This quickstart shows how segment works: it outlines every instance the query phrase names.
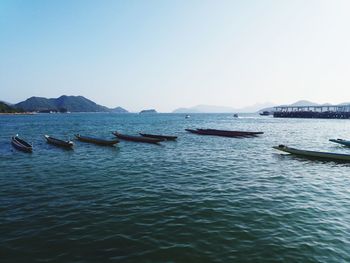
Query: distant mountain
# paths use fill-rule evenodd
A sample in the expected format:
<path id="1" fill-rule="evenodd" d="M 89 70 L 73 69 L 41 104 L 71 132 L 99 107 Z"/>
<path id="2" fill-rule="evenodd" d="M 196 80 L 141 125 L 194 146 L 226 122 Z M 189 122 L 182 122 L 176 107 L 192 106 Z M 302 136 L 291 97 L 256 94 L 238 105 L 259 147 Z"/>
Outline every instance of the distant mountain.
<path id="1" fill-rule="evenodd" d="M 231 113 L 235 111 L 234 109 L 230 107 L 226 107 L 211 105 L 198 105 L 193 107 L 187 108 L 180 108 L 173 111 L 173 113 Z"/>
<path id="2" fill-rule="evenodd" d="M 322 104 L 320 104 L 305 100 L 301 100 L 299 101 L 298 101 L 294 103 L 289 105 L 290 106 L 318 106 Z"/>
<path id="3" fill-rule="evenodd" d="M 113 109 L 111 109 L 111 112 L 116 113 L 127 113 L 129 112 L 125 109 L 121 107 L 117 107 Z"/>
<path id="4" fill-rule="evenodd" d="M 270 102 L 265 102 L 267 103 L 260 103 L 254 104 L 254 105 L 239 109 L 237 112 L 251 113 L 259 111 L 259 109 L 264 108 L 272 108 L 276 105 Z"/>
<path id="5" fill-rule="evenodd" d="M 174 110 L 173 113 L 200 113 L 199 111 L 194 108 L 196 107 L 191 107 L 193 108 L 179 108 Z"/>
<path id="6" fill-rule="evenodd" d="M 258 111 L 260 108 L 273 106 L 273 104 L 271 103 L 260 103 L 254 105 L 242 108 L 237 108 L 220 106 L 210 105 L 198 105 L 193 107 L 187 108 L 179 108 L 173 111 L 173 113 L 240 113 L 244 112 L 245 113 Z"/>
<path id="7" fill-rule="evenodd" d="M 0 103 L 0 113 L 13 113 L 20 112 L 20 111 L 13 107 L 8 105 L 7 103 L 1 102 Z"/>
<path id="8" fill-rule="evenodd" d="M 92 101 L 87 99 L 82 96 L 66 96 L 64 95 L 58 98 L 51 98 L 49 99 L 41 97 L 32 97 L 22 102 L 15 104 L 15 107 L 21 109 L 25 111 L 60 111 L 81 112 L 107 112 L 112 111 L 104 106 L 99 105 Z"/>
<path id="9" fill-rule="evenodd" d="M 322 104 L 313 102 L 306 100 L 301 100 L 291 104 L 279 105 L 280 106 L 296 106 L 294 107 L 303 106 L 329 106 L 334 105 L 329 103 L 324 103 Z M 261 108 L 258 112 L 268 111 L 270 112 L 274 111 L 274 107 L 269 107 L 267 108 Z M 340 103 L 342 104 L 337 104 L 340 105 L 349 105 L 350 103 Z"/>

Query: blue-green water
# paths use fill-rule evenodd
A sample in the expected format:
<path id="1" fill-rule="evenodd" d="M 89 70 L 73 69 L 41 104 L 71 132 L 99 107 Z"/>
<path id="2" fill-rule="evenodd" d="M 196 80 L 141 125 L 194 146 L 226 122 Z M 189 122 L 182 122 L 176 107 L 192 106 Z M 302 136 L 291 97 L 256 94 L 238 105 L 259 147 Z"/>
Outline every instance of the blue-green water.
<path id="1" fill-rule="evenodd" d="M 346 120 L 278 119 L 257 116 L 234 118 L 227 114 L 197 114 L 186 120 L 182 114 L 137 115 L 99 114 L 32 115 L 30 116 L 0 116 L 0 258 L 1 262 L 188 262 L 350 262 L 350 164 L 309 160 L 282 155 L 270 146 L 282 144 L 308 149 L 350 153 L 350 149 L 327 142 L 329 138 L 350 138 L 350 122 Z M 110 132 L 115 130 L 126 133 L 146 132 L 179 135 L 178 142 L 163 142 L 161 146 L 128 142 L 121 142 L 118 147 L 103 147 L 85 143 L 76 142 L 74 151 L 66 151 L 47 144 L 43 138 L 44 134 L 71 139 L 75 133 L 113 138 Z M 264 135 L 257 138 L 240 139 L 203 136 L 187 133 L 183 129 L 195 127 L 265 131 Z M 10 146 L 10 137 L 17 133 L 34 144 L 34 153 L 28 154 L 19 152 Z"/>

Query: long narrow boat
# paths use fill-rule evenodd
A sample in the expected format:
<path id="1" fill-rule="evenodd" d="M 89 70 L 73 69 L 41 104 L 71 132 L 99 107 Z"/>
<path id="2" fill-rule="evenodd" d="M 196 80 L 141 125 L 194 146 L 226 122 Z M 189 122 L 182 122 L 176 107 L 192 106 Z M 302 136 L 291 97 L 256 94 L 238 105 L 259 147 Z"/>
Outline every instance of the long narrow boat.
<path id="1" fill-rule="evenodd" d="M 141 133 L 140 133 L 141 136 L 151 138 L 166 140 L 176 140 L 177 138 L 177 136 L 160 135 L 149 134 Z"/>
<path id="2" fill-rule="evenodd" d="M 314 151 L 304 150 L 293 148 L 284 145 L 281 145 L 277 146 L 272 147 L 277 150 L 281 151 L 299 156 L 305 157 L 318 158 L 331 160 L 346 161 L 350 161 L 350 155 L 348 154 L 344 154 L 328 152 L 322 152 Z"/>
<path id="3" fill-rule="evenodd" d="M 329 141 L 343 145 L 348 146 L 350 147 L 350 142 L 349 140 L 337 139 L 330 139 Z"/>
<path id="4" fill-rule="evenodd" d="M 234 134 L 254 135 L 259 135 L 265 133 L 263 132 L 259 132 L 243 131 L 227 130 L 210 129 L 196 129 L 198 130 L 210 132 L 215 133 L 224 133 L 236 135 Z"/>
<path id="5" fill-rule="evenodd" d="M 70 150 L 73 146 L 75 144 L 71 141 L 67 141 L 61 140 L 47 135 L 43 136 L 46 138 L 47 142 L 53 145 L 66 148 L 70 148 Z"/>
<path id="6" fill-rule="evenodd" d="M 149 143 L 158 144 L 160 142 L 164 141 L 164 139 L 159 139 L 146 137 L 140 136 L 136 136 L 121 134 L 117 132 L 113 132 L 114 135 L 118 138 L 124 140 L 136 142 Z"/>
<path id="7" fill-rule="evenodd" d="M 112 146 L 120 142 L 118 141 L 120 140 L 107 140 L 93 137 L 83 136 L 79 134 L 76 134 L 75 136 L 79 141 L 92 143 L 105 146 Z"/>
<path id="8" fill-rule="evenodd" d="M 227 137 L 235 137 L 233 138 L 242 137 L 255 137 L 260 134 L 263 134 L 263 132 L 257 132 L 237 131 L 228 131 L 224 130 L 206 129 L 185 129 L 186 131 L 197 134 L 204 135 L 220 136 Z"/>
<path id="9" fill-rule="evenodd" d="M 28 152 L 32 152 L 33 148 L 31 144 L 30 144 L 24 140 L 19 138 L 17 134 L 16 136 L 13 136 L 11 140 L 11 144 L 17 149 L 21 151 Z"/>
<path id="10" fill-rule="evenodd" d="M 247 135 L 235 133 L 236 134 L 230 133 L 231 134 L 223 133 L 211 132 L 211 131 L 200 129 L 184 129 L 187 131 L 195 134 L 204 135 L 214 136 L 231 137 L 236 137 L 234 138 L 241 137 L 252 137 L 252 135 Z"/>

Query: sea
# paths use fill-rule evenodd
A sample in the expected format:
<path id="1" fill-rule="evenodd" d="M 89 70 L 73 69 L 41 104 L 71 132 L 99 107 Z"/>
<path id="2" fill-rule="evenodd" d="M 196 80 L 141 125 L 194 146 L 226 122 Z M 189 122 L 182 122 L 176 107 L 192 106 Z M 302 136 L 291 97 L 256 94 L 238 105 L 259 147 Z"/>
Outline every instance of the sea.
<path id="1" fill-rule="evenodd" d="M 330 138 L 350 139 L 350 120 L 320 119 L 282 119 L 242 113 L 237 119 L 231 114 L 193 114 L 187 119 L 184 114 L 144 114 L 73 113 L 67 114 L 0 115 L 0 262 L 228 262 L 350 262 L 350 164 L 300 158 L 279 152 L 271 147 L 282 144 L 297 148 L 350 154 L 350 149 L 330 142 Z M 121 141 L 116 147 L 106 147 L 75 141 L 74 134 L 113 139 L 112 131 L 136 135 L 141 132 L 179 136 L 177 141 L 164 142 L 158 145 Z M 197 135 L 186 132 L 185 128 L 209 128 L 233 130 L 260 131 L 265 133 L 255 138 L 231 138 Z M 24 153 L 12 148 L 10 140 L 15 133 L 34 145 L 33 153 Z M 72 139 L 75 143 L 74 150 L 61 149 L 46 143 L 44 134 L 64 139 Z"/>

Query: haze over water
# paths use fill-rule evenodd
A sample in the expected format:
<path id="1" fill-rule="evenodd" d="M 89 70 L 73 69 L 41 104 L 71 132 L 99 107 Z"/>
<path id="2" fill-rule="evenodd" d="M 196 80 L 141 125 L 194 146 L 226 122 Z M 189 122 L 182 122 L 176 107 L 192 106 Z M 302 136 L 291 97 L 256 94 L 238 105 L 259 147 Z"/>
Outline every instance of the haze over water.
<path id="1" fill-rule="evenodd" d="M 281 143 L 300 148 L 346 153 L 350 153 L 350 149 L 327 142 L 329 138 L 349 138 L 348 120 L 284 119 L 246 115 L 234 119 L 231 114 L 194 114 L 187 120 L 183 114 L 159 114 L 149 115 L 127 114 L 73 114 L 39 114 L 31 116 L 0 116 L 0 256 L 2 262 L 106 262 L 110 261 L 139 262 L 350 262 L 350 164 L 299 159 L 279 153 L 270 147 Z M 121 142 L 117 148 L 101 147 L 76 141 L 74 151 L 66 151 L 47 144 L 43 138 L 44 134 L 71 139 L 75 133 L 111 138 L 114 130 L 130 134 L 139 132 L 160 133 L 180 136 L 176 142 L 164 142 L 161 146 L 126 142 Z M 203 136 L 187 133 L 183 129 L 196 127 L 264 131 L 264 135 L 254 138 L 241 139 Z M 30 154 L 20 153 L 10 146 L 10 137 L 17 133 L 34 144 L 34 152 Z"/>

